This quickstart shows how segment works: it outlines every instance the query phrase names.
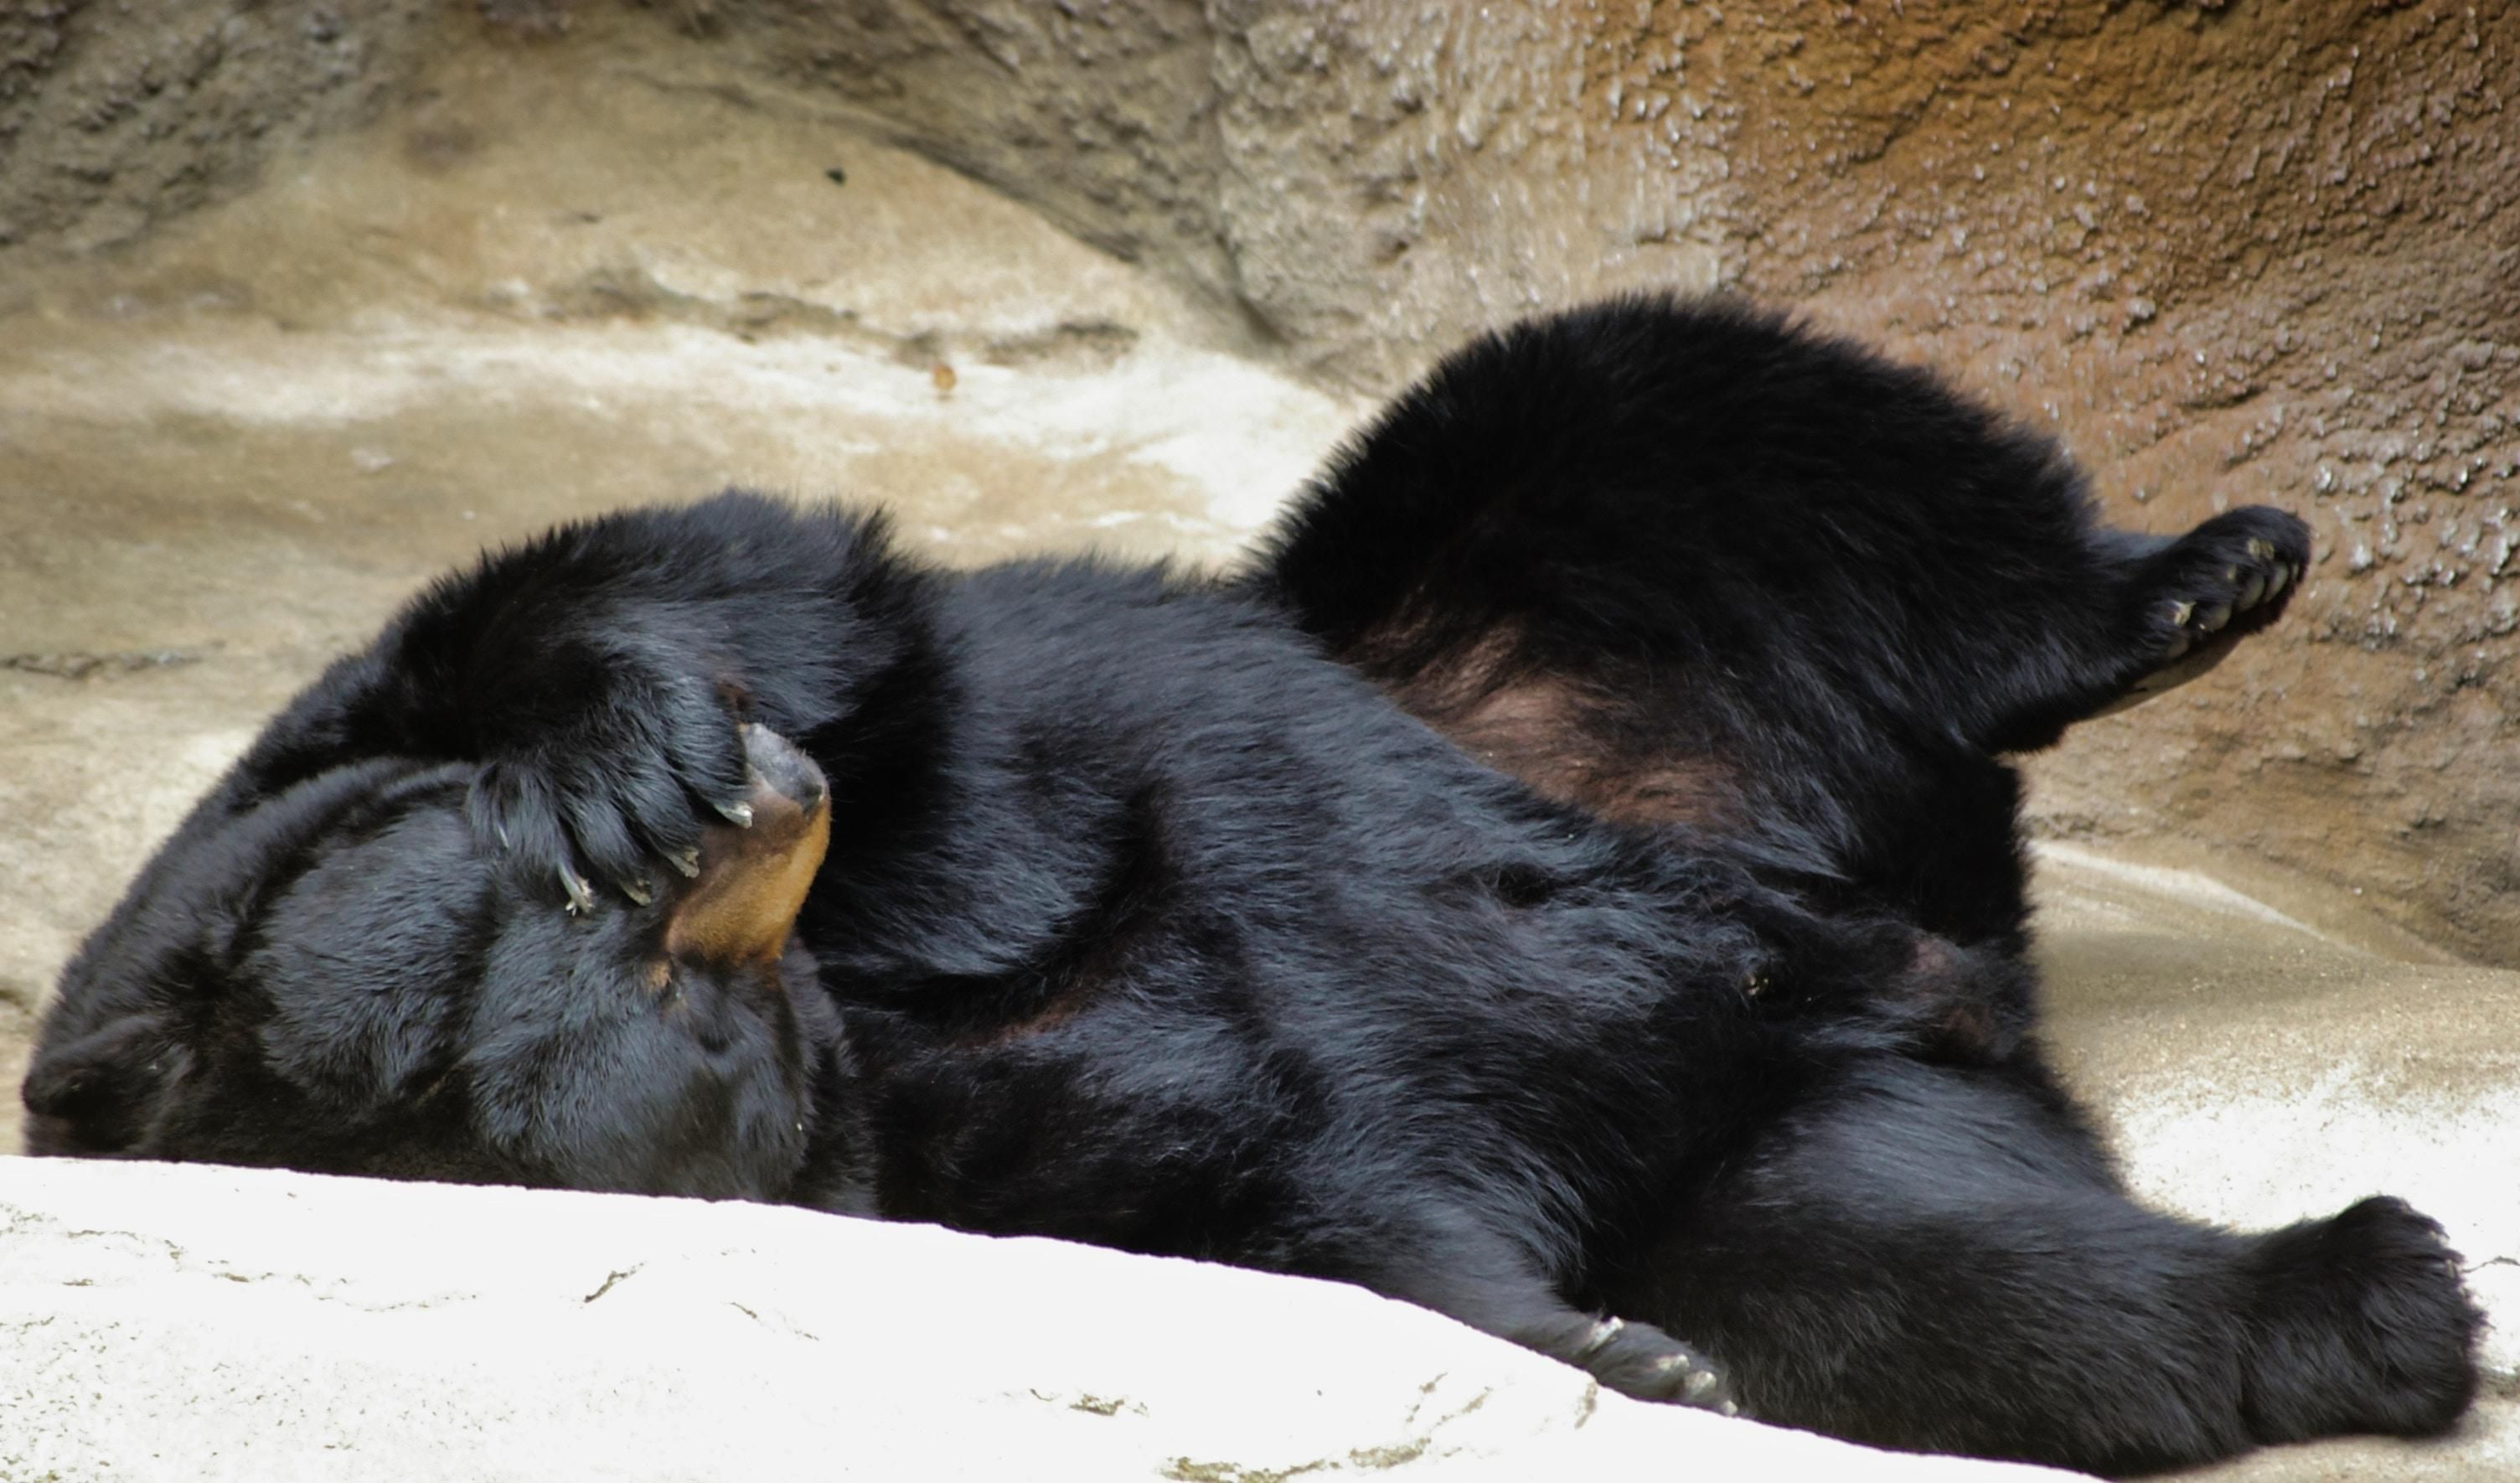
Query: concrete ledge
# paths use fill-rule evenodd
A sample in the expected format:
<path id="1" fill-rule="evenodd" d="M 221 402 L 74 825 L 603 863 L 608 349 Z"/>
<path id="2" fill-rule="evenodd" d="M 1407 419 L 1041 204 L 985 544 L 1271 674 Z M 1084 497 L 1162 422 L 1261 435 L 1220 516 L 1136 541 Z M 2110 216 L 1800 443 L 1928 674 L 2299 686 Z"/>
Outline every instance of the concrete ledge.
<path id="1" fill-rule="evenodd" d="M 2063 1476 L 2041 1469 L 1908 1457 L 1602 1394 L 1579 1373 L 1362 1289 L 1034 1239 L 995 1239 L 767 1207 L 526 1191 L 416 1186 L 221 1168 L 8 1159 L 0 1169 L 0 1479 L 516 1478 L 1155 1478 L 1239 1482 L 1402 1469 L 1412 1476 L 1908 1479 Z"/>

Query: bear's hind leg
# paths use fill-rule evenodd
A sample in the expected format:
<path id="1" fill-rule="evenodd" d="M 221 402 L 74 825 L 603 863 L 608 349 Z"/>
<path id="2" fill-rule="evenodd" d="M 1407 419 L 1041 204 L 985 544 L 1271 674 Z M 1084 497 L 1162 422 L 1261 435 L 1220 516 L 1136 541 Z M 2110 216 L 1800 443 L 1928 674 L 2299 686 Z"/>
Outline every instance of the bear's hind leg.
<path id="1" fill-rule="evenodd" d="M 2484 1322 L 2461 1285 L 2458 1258 L 2446 1248 L 2439 1225 L 2394 1197 L 2366 1197 L 2333 1218 L 2306 1222 L 2256 1239 L 2249 1261 L 2256 1300 L 2252 1338 L 2257 1358 L 2251 1403 L 2253 1424 L 2261 1441 L 2302 1440 L 2343 1430 L 2408 1435 L 2431 1435 L 2448 1429 L 2471 1402 L 2477 1381 L 2471 1343 Z"/>
<path id="2" fill-rule="evenodd" d="M 2429 1435 L 2450 1427 L 2474 1394 L 2477 1316 L 2437 1228 L 2395 1200 L 2366 1201 L 2335 1217 L 2254 1236 L 2180 1221 L 2137 1207 L 2117 1187 L 2093 1142 L 2059 1107 L 1992 1072 L 1942 1069 L 1887 1058 L 1860 1064 L 1829 1090 L 1778 1122 L 1706 1196 L 1692 1203 L 1639 1283 L 1609 1291 L 1612 1310 L 1652 1319 L 1707 1348 L 1748 1415 L 1882 1445 L 2026 1460 L 2117 1474 L 2200 1463 L 2264 1444 L 2349 1432 Z"/>

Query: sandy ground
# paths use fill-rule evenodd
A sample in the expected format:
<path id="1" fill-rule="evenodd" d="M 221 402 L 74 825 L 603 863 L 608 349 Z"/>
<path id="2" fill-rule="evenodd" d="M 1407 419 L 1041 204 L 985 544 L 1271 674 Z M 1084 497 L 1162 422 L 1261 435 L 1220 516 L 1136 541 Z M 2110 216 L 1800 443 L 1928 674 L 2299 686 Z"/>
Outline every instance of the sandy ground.
<path id="1" fill-rule="evenodd" d="M 277 170 L 262 188 L 112 258 L 67 262 L 0 281 L 0 836 L 15 910 L 0 919 L 0 1084 L 16 1085 L 27 1031 L 60 966 L 146 853 L 276 705 L 434 570 L 560 518 L 637 501 L 690 499 L 730 483 L 888 504 L 915 544 L 955 562 L 1049 549 L 1222 561 L 1365 409 L 1277 372 L 1230 315 L 1187 299 L 954 174 L 871 142 L 816 107 L 717 76 L 655 73 L 635 54 L 556 69 L 510 52 L 453 56 L 411 107 Z M 2063 1057 L 2114 1125 L 2137 1185 L 2168 1206 L 2243 1225 L 2278 1225 L 2384 1189 L 2409 1197 L 2449 1225 L 2489 1306 L 2520 1325 L 2520 973 L 2459 966 L 2368 923 L 2352 901 L 2283 897 L 2288 917 L 2201 875 L 2055 848 L 2042 856 L 2042 927 Z M 2352 1442 L 2268 1453 L 2222 1471 L 2250 1478 L 2482 1478 L 2520 1475 L 2520 1335 L 2493 1338 L 2493 1394 L 2459 1438 L 2429 1448 Z M 15 1098 L 0 1106 L 0 1146 L 17 1144 Z"/>

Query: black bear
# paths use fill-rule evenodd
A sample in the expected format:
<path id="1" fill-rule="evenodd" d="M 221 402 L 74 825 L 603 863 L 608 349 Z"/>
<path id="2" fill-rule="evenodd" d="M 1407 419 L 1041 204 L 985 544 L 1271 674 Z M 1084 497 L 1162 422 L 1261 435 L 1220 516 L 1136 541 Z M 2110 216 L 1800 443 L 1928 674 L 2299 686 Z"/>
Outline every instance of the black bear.
<path id="1" fill-rule="evenodd" d="M 1334 460 L 1241 573 L 1220 578 L 1070 560 L 934 571 L 891 551 L 880 519 L 736 495 L 566 527 L 434 586 L 290 705 L 158 853 L 68 968 L 24 1087 L 31 1149 L 749 1198 L 1174 1253 L 1364 1283 L 1583 1367 L 1613 1387 L 1884 1443 L 2134 1472 L 2337 1431 L 2441 1432 L 2471 1400 L 2478 1318 L 2437 1226 L 2386 1197 L 2272 1234 L 2235 1235 L 2138 1208 L 2037 1046 L 2011 752 L 2196 671 L 2278 613 L 2310 556 L 2297 519 L 2245 508 L 2172 539 L 2100 527 L 2067 460 L 1920 374 L 1737 304 L 1641 298 L 1522 325 L 1459 351 Z"/>

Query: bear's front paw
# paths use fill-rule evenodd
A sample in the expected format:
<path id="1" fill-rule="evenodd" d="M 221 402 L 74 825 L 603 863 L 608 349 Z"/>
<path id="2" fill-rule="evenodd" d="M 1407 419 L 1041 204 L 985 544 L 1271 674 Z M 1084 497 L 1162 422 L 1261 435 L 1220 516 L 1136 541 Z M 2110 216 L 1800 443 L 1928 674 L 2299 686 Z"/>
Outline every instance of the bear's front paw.
<path id="1" fill-rule="evenodd" d="M 740 827 L 751 824 L 745 750 L 736 716 L 714 687 L 697 679 L 661 679 L 615 673 L 598 694 L 572 702 L 564 718 L 533 727 L 516 742 L 495 749 L 472 786 L 469 812 L 477 835 L 542 889 L 555 889 L 572 914 L 593 910 L 600 880 L 642 906 L 656 898 L 662 869 L 697 876 L 703 820 L 719 816 Z"/>
<path id="2" fill-rule="evenodd" d="M 1651 1325 L 1607 1318 L 1598 1322 L 1575 1360 L 1604 1385 L 1637 1399 L 1695 1407 L 1730 1416 L 1739 1412 L 1720 1370 L 1707 1358 Z"/>

